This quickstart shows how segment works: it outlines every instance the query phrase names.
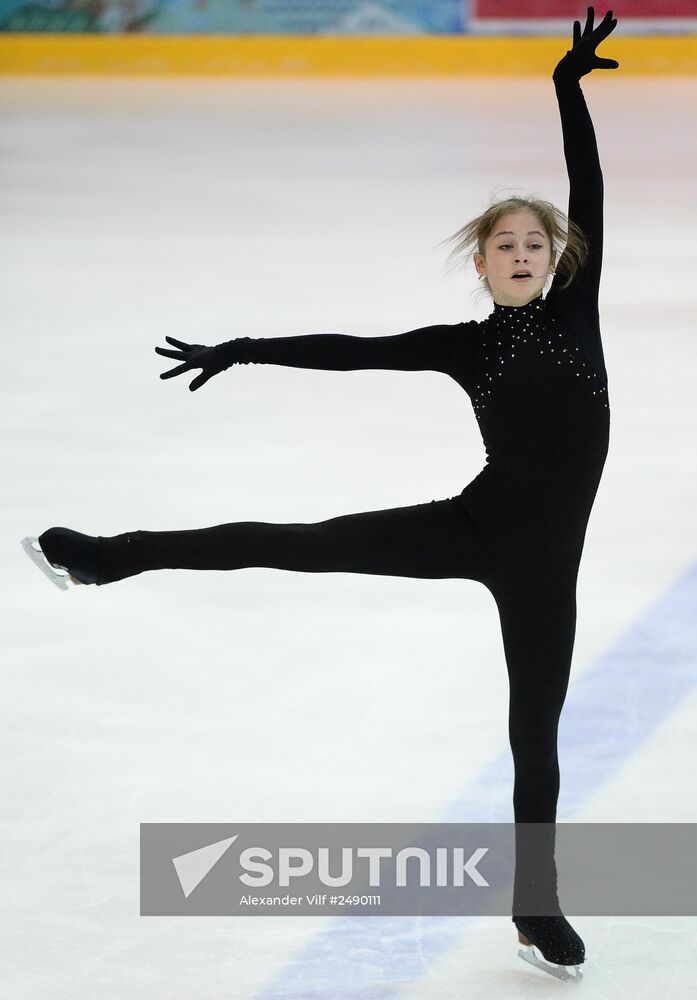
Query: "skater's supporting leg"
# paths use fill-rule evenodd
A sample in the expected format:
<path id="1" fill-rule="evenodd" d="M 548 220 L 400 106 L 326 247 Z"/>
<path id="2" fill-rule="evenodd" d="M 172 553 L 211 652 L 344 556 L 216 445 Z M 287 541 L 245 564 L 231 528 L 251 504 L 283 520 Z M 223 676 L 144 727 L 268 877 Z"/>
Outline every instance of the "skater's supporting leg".
<path id="1" fill-rule="evenodd" d="M 513 801 L 516 830 L 516 871 L 513 905 L 513 914 L 561 914 L 557 894 L 557 874 L 554 856 L 556 811 L 560 781 L 557 748 L 558 723 L 568 687 L 576 623 L 575 576 L 567 572 L 554 574 L 547 567 L 537 565 L 537 572 L 528 574 L 525 585 L 511 573 L 516 588 L 503 586 L 496 594 L 500 615 L 510 687 L 509 716 L 509 736 L 513 756 L 515 777 Z M 530 555 L 529 570 L 536 564 L 535 556 Z M 528 827 L 524 824 L 541 824 L 545 826 Z"/>
<path id="2" fill-rule="evenodd" d="M 562 914 L 557 893 L 557 872 L 555 860 L 555 822 L 560 779 L 557 750 L 558 725 L 568 687 L 576 624 L 576 560 L 572 559 L 559 573 L 542 562 L 530 551 L 525 582 L 513 568 L 508 579 L 495 593 L 500 615 L 510 687 L 509 734 L 515 767 L 514 812 L 516 823 L 516 864 L 512 915 L 525 949 L 518 954 L 537 965 L 540 961 L 532 949 L 533 944 L 553 966 L 542 966 L 561 978 L 569 978 L 563 967 L 580 965 L 586 956 L 583 941 Z"/>
<path id="3" fill-rule="evenodd" d="M 585 960 L 585 945 L 561 911 L 557 891 L 557 869 L 554 855 L 556 810 L 559 791 L 559 764 L 557 754 L 557 735 L 559 720 L 568 688 L 576 625 L 576 583 L 577 561 L 573 558 L 558 572 L 530 551 L 526 560 L 525 582 L 519 573 L 520 559 L 496 592 L 510 684 L 509 732 L 515 772 L 513 803 L 516 826 L 516 860 L 512 919 L 522 946 L 519 956 L 561 979 L 582 979 L 578 966 Z M 575 965 L 575 975 L 567 970 Z"/>
<path id="4" fill-rule="evenodd" d="M 495 593 L 499 610 L 509 681 L 509 735 L 515 768 L 514 803 L 515 821 L 521 823 L 546 823 L 555 821 L 559 786 L 559 769 L 557 751 L 558 724 L 568 688 L 576 625 L 576 579 L 573 572 L 553 573 L 542 567 L 538 573 L 531 572 L 526 580 L 513 588 L 502 588 Z"/>

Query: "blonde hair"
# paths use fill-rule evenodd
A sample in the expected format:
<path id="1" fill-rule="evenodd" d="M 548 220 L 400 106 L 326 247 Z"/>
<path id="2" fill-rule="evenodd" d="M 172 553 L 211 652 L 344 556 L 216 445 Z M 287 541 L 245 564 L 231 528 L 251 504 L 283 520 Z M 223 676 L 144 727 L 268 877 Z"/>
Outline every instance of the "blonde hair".
<path id="1" fill-rule="evenodd" d="M 437 245 L 456 243 L 447 259 L 447 273 L 463 264 L 477 251 L 484 255 L 486 241 L 494 231 L 499 219 L 506 214 L 527 210 L 536 216 L 552 245 L 552 265 L 564 248 L 555 270 L 565 281 L 561 288 L 568 287 L 588 256 L 589 247 L 581 229 L 550 202 L 530 196 L 514 196 L 494 202 L 481 214 L 467 223 L 454 234 Z M 479 292 L 491 294 L 488 279 L 484 276 Z"/>

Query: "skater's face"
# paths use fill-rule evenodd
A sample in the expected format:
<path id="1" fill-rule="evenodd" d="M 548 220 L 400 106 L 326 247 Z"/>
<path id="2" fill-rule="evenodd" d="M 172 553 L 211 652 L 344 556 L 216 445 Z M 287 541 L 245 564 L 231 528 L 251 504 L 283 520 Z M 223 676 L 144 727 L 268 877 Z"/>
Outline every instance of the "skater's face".
<path id="1" fill-rule="evenodd" d="M 508 306 L 520 306 L 525 305 L 540 294 L 552 269 L 552 246 L 541 222 L 532 212 L 526 210 L 504 215 L 499 218 L 490 237 L 486 241 L 484 254 L 474 253 L 474 264 L 479 275 L 486 275 L 495 303 Z M 512 276 L 521 271 L 527 271 L 531 277 L 523 279 Z"/>

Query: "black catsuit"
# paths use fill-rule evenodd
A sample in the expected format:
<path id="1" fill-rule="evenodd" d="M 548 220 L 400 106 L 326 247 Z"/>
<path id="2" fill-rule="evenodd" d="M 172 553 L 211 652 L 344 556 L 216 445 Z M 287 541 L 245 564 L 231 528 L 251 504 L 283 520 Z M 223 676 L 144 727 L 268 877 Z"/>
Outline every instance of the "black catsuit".
<path id="1" fill-rule="evenodd" d="M 496 305 L 487 320 L 426 327 L 395 336 L 369 338 L 327 334 L 265 339 L 238 338 L 225 345 L 228 363 L 263 363 L 324 370 L 388 369 L 404 371 L 435 370 L 451 376 L 470 395 L 487 452 L 486 467 L 457 497 L 398 508 L 343 515 L 317 523 L 238 522 L 195 530 L 153 532 L 137 531 L 103 540 L 101 584 L 154 568 L 225 569 L 268 567 L 305 572 L 341 572 L 424 578 L 463 578 L 482 582 L 494 596 L 499 611 L 510 686 L 509 732 L 515 767 L 514 812 L 517 823 L 554 823 L 559 786 L 557 727 L 568 684 L 576 621 L 576 581 L 587 523 L 606 458 L 609 429 L 607 386 L 598 315 L 603 229 L 603 181 L 592 122 L 578 81 L 555 81 L 570 185 L 569 216 L 583 231 L 591 248 L 588 260 L 566 290 L 557 274 L 548 293 L 520 307 Z"/>

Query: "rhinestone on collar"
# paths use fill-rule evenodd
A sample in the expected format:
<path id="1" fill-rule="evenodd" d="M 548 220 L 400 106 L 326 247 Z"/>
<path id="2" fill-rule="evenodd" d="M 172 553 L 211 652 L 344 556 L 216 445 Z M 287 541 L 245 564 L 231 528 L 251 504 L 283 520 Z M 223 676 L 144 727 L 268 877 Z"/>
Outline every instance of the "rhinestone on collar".
<path id="1" fill-rule="evenodd" d="M 522 306 L 509 306 L 500 304 L 494 302 L 494 310 L 490 317 L 510 315 L 514 317 L 520 314 L 529 315 L 541 310 L 544 302 L 542 292 L 537 297 L 526 304 Z"/>

